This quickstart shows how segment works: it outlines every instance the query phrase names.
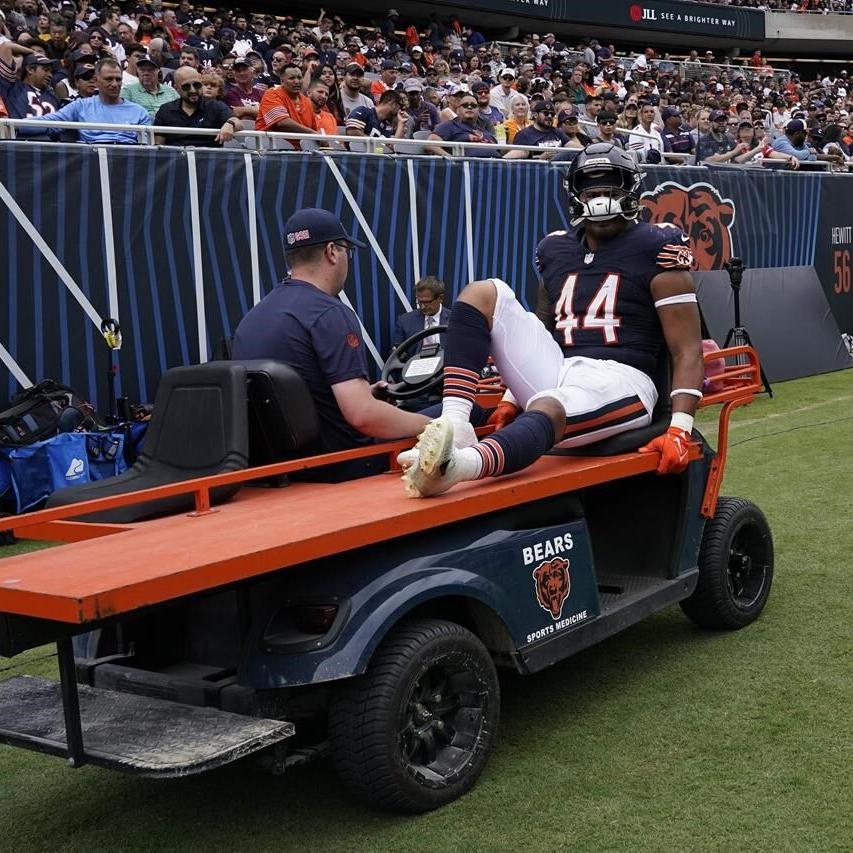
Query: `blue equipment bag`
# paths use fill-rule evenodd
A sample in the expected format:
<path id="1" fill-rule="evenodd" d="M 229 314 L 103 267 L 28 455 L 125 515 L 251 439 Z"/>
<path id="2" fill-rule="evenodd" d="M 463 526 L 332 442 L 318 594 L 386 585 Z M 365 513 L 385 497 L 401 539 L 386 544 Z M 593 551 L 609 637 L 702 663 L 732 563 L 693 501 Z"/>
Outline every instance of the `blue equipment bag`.
<path id="1" fill-rule="evenodd" d="M 58 489 L 115 476 L 128 468 L 123 453 L 125 436 L 124 432 L 80 433 L 61 433 L 49 439 L 21 447 L 0 447 L 0 468 L 7 469 L 0 473 L 0 491 L 4 484 L 10 482 L 15 512 L 19 513 L 36 507 Z"/>

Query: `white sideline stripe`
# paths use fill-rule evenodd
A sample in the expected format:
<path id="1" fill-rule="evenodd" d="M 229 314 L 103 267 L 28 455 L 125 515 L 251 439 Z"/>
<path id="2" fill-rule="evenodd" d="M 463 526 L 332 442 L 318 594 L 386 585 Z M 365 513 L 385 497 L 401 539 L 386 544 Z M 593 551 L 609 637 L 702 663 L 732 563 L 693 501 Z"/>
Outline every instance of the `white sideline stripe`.
<path id="1" fill-rule="evenodd" d="M 0 360 L 23 388 L 27 388 L 32 387 L 33 383 L 4 346 L 0 342 Z"/>
<path id="2" fill-rule="evenodd" d="M 102 318 L 86 296 L 75 282 L 71 276 L 9 192 L 5 185 L 0 180 L 0 197 L 26 233 L 53 268 L 57 275 L 95 325 L 100 333 Z"/>
<path id="3" fill-rule="evenodd" d="M 404 306 L 406 311 L 411 311 L 412 307 L 385 255 L 378 243 L 363 214 L 359 208 L 350 190 L 337 167 L 330 156 L 322 155 L 338 184 L 341 191 L 362 228 L 369 243 L 390 281 L 394 289 Z"/>
<path id="4" fill-rule="evenodd" d="M 116 263 L 108 165 L 107 152 L 105 148 L 97 148 L 98 155 L 104 228 L 104 238 L 108 291 L 109 317 L 119 322 L 119 312 Z"/>
<path id="5" fill-rule="evenodd" d="M 472 216 L 472 199 L 470 165 L 466 159 L 463 164 L 465 204 L 466 232 L 467 255 L 468 267 L 468 282 L 474 281 L 473 227 Z"/>
<path id="6" fill-rule="evenodd" d="M 421 271 L 417 214 L 416 193 L 416 188 L 414 172 L 414 166 L 412 158 L 407 158 L 407 164 L 409 195 L 410 223 L 412 242 L 412 256 L 415 284 L 421 277 Z"/>
<path id="7" fill-rule="evenodd" d="M 379 367 L 383 367 L 384 363 L 375 345 L 364 326 L 361 319 L 355 311 L 351 302 L 342 290 L 338 296 L 344 304 L 351 309 L 356 316 L 365 344 Z"/>
<path id="8" fill-rule="evenodd" d="M 193 259 L 198 337 L 199 362 L 203 363 L 208 360 L 203 270 L 202 263 L 201 237 L 198 192 L 195 154 L 194 150 L 188 150 L 186 154 L 187 158 L 189 186 L 191 225 L 193 244 Z"/>
<path id="9" fill-rule="evenodd" d="M 806 406 L 795 409 L 785 412 L 780 412 L 770 413 L 760 418 L 752 418 L 747 420 L 741 421 L 732 420 L 729 427 L 730 431 L 740 428 L 760 424 L 772 419 L 784 417 L 788 417 L 838 403 L 853 400 L 853 395 L 846 395 L 825 400 Z"/>
<path id="10" fill-rule="evenodd" d="M 246 171 L 248 216 L 252 285 L 253 305 L 258 303 L 261 297 L 258 249 L 255 188 L 254 181 L 253 161 L 251 153 L 245 152 L 244 157 Z"/>

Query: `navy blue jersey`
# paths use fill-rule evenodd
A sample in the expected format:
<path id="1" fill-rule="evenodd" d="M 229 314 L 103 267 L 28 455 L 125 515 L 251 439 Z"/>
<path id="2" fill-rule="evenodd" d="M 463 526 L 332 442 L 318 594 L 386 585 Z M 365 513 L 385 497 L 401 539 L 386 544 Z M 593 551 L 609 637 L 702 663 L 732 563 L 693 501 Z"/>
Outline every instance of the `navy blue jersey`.
<path id="1" fill-rule="evenodd" d="M 41 90 L 20 81 L 14 68 L 0 60 L 0 96 L 3 100 L 10 118 L 21 119 L 35 118 L 55 112 L 60 105 L 51 90 L 45 89 Z M 26 135 L 32 131 L 19 129 L 19 133 Z"/>
<path id="2" fill-rule="evenodd" d="M 336 297 L 331 296 L 308 282 L 293 279 L 286 281 L 276 287 L 246 314 L 237 327 L 233 342 L 233 358 L 238 359 L 268 358 L 287 362 L 304 379 L 315 402 L 320 422 L 320 441 L 322 452 L 343 450 L 371 443 L 371 439 L 355 430 L 346 422 L 336 402 L 331 386 L 355 378 L 368 378 L 365 349 L 356 315 Z"/>
<path id="3" fill-rule="evenodd" d="M 544 131 L 537 129 L 534 124 L 529 126 L 519 131 L 513 140 L 513 144 L 518 145 L 535 146 L 547 148 L 559 148 L 569 141 L 567 135 L 561 130 L 557 128 L 549 128 Z"/>
<path id="4" fill-rule="evenodd" d="M 591 252 L 582 240 L 582 232 L 554 232 L 543 239 L 537 248 L 536 260 L 556 321 L 554 336 L 566 355 L 610 359 L 628 364 L 652 376 L 660 347 L 664 340 L 650 288 L 651 280 L 660 273 L 671 270 L 689 270 L 693 262 L 688 239 L 677 226 L 641 224 L 630 225 L 621 235 L 601 244 L 596 252 Z"/>

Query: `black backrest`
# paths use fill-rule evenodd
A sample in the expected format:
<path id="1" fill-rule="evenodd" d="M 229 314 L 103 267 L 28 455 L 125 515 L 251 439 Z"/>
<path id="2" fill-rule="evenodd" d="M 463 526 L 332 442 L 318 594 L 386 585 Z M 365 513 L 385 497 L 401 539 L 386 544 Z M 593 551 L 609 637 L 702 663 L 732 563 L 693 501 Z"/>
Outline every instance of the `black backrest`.
<path id="1" fill-rule="evenodd" d="M 149 461 L 184 470 L 194 470 L 207 473 L 213 470 L 245 467 L 248 456 L 248 434 L 245 413 L 246 368 L 237 363 L 222 361 L 169 369 L 161 378 L 155 399 L 153 414 L 140 456 Z"/>
<path id="2" fill-rule="evenodd" d="M 285 363 L 273 359 L 233 361 L 246 369 L 248 388 L 250 467 L 306 456 L 319 451 L 320 426 L 315 404 L 307 385 L 298 373 Z"/>
<path id="3" fill-rule="evenodd" d="M 672 408 L 670 393 L 671 389 L 671 360 L 667 347 L 662 345 L 653 377 L 658 394 L 658 398 L 652 414 L 652 421 L 646 426 L 626 431 L 594 443 L 575 448 L 556 448 L 549 452 L 555 455 L 604 456 L 617 455 L 634 451 L 666 431 L 670 423 Z"/>

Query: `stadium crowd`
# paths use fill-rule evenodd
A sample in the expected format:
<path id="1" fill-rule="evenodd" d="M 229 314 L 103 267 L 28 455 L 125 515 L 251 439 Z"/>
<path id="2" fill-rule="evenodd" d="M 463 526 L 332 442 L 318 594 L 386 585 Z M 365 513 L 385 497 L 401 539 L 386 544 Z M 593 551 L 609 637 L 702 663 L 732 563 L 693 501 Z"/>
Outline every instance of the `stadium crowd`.
<path id="1" fill-rule="evenodd" d="M 0 0 L 0 117 L 217 130 L 216 136 L 156 134 L 158 144 L 224 145 L 241 130 L 383 138 L 383 150 L 393 151 L 396 140 L 418 139 L 425 153 L 451 156 L 439 142 L 513 144 L 545 149 L 541 154 L 520 149 L 461 147 L 465 156 L 548 157 L 559 147 L 580 148 L 597 137 L 628 149 L 644 162 L 710 162 L 797 168 L 805 161 L 826 160 L 838 170 L 853 162 L 853 94 L 846 71 L 809 81 L 773 71 L 758 51 L 743 65 L 730 65 L 710 51 L 679 57 L 659 56 L 652 47 L 631 56 L 591 38 L 568 46 L 551 33 L 526 35 L 516 44 L 491 43 L 480 30 L 453 17 L 404 22 L 393 8 L 380 20 L 359 26 L 321 9 L 312 21 L 222 9 L 208 18 L 186 0 L 171 8 L 128 2 L 113 5 L 81 0 Z M 104 128 L 79 130 L 28 127 L 17 130 L 16 138 L 132 144 L 140 138 L 134 131 Z"/>

